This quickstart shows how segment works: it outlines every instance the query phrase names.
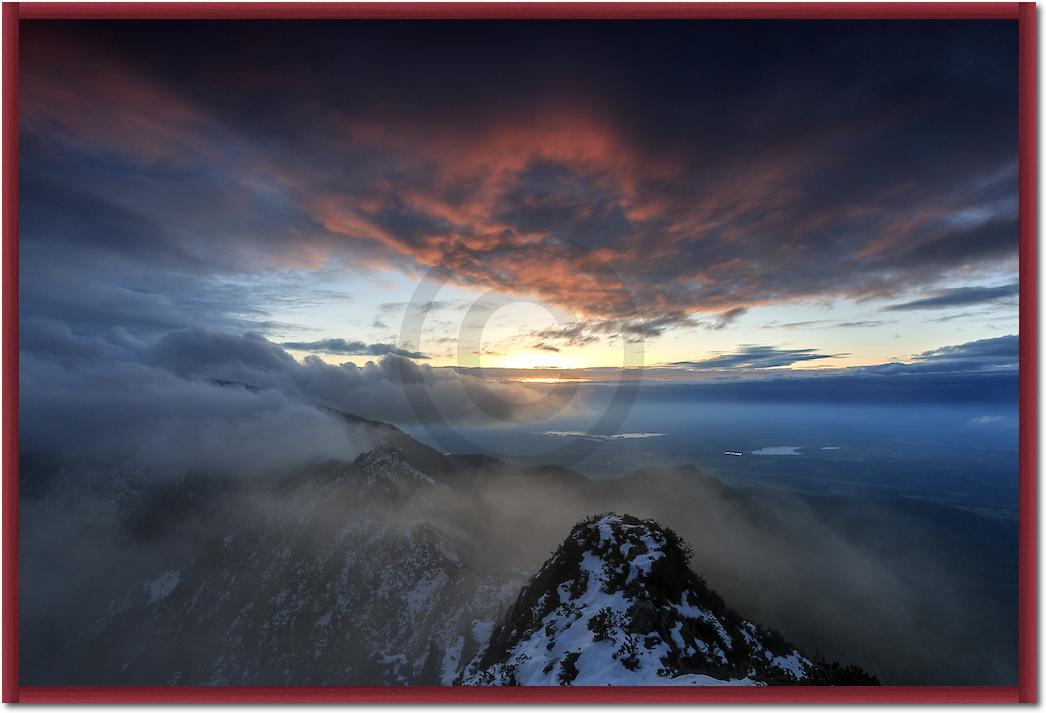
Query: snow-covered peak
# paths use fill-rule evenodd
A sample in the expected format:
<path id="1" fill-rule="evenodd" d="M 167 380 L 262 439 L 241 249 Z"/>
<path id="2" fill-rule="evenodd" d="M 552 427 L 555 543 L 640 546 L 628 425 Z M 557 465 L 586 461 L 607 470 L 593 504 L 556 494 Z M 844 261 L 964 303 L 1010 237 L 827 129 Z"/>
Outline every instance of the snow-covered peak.
<path id="1" fill-rule="evenodd" d="M 353 469 L 361 481 L 365 491 L 385 492 L 391 496 L 399 496 L 416 493 L 420 490 L 446 487 L 410 464 L 401 452 L 389 446 L 382 445 L 360 455 L 353 463 Z"/>
<path id="2" fill-rule="evenodd" d="M 360 468 L 375 471 L 396 471 L 418 480 L 435 483 L 432 479 L 412 466 L 400 451 L 388 445 L 379 445 L 357 457 L 355 464 Z"/>
<path id="3" fill-rule="evenodd" d="M 674 532 L 653 522 L 625 515 L 609 514 L 592 518 L 575 526 L 563 543 L 524 590 L 485 648 L 465 669 L 460 680 L 465 685 L 757 685 L 768 683 L 802 682 L 822 668 L 798 652 L 778 634 L 740 618 L 688 566 L 688 548 Z"/>

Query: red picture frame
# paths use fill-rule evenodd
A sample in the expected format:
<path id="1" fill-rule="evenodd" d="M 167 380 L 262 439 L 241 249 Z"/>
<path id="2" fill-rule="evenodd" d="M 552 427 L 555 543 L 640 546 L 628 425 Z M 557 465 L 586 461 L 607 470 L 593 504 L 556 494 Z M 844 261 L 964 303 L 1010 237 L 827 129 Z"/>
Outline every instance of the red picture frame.
<path id="1" fill-rule="evenodd" d="M 122 3 L 3 3 L 3 97 L 2 398 L 3 427 L 2 490 L 2 601 L 3 703 L 355 703 L 362 704 L 475 703 L 679 704 L 696 703 L 1035 703 L 1037 695 L 1036 423 L 1037 415 L 1036 282 L 1036 10 L 1034 2 L 968 3 L 767 3 L 763 2 L 683 3 L 440 3 L 418 2 L 386 3 L 226 3 L 130 2 Z M 1019 584 L 1019 681 L 1017 686 L 733 687 L 515 687 L 511 688 L 395 687 L 21 686 L 19 680 L 19 526 L 18 522 L 19 310 L 18 253 L 19 23 L 23 19 L 255 19 L 788 19 L 1016 19 L 1019 32 Z"/>

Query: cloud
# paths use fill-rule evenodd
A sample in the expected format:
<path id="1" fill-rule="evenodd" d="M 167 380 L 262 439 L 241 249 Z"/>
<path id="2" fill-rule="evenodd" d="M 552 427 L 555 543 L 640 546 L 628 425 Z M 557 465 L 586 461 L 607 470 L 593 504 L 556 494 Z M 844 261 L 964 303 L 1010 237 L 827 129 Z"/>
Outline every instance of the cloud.
<path id="1" fill-rule="evenodd" d="M 766 25 L 533 26 L 449 25 L 427 34 L 412 25 L 244 27 L 214 43 L 203 26 L 55 25 L 28 27 L 23 37 L 24 273 L 54 275 L 27 303 L 43 317 L 63 317 L 57 295 L 73 271 L 94 287 L 170 300 L 172 311 L 204 313 L 208 319 L 150 326 L 156 331 L 203 322 L 226 328 L 248 308 L 272 312 L 246 289 L 238 306 L 212 290 L 216 282 L 270 272 L 385 269 L 413 275 L 437 266 L 460 285 L 537 297 L 577 311 L 580 318 L 638 340 L 695 325 L 722 329 L 744 309 L 796 301 L 883 298 L 971 273 L 1014 269 L 1016 257 L 1016 40 L 1009 28 L 982 23 L 917 28 L 857 25 L 829 33 L 812 26 L 788 29 L 788 52 L 780 45 L 784 30 Z M 479 51 L 491 62 L 489 74 L 470 71 Z M 191 58 L 170 48 L 179 41 L 195 46 Z M 279 59 L 253 49 L 282 46 Z M 824 111 L 824 96 L 848 97 Z M 400 58 L 376 69 L 374 55 Z M 542 57 L 525 51 L 540 36 Z M 956 157 L 947 167 L 926 155 Z"/>
<path id="2" fill-rule="evenodd" d="M 736 307 L 725 311 L 716 316 L 714 320 L 706 326 L 714 330 L 721 330 L 725 328 L 742 317 L 748 312 L 748 308 L 744 307 Z"/>
<path id="3" fill-rule="evenodd" d="M 354 364 L 331 365 L 312 355 L 299 362 L 280 346 L 255 333 L 235 334 L 200 327 L 171 331 L 153 340 L 140 340 L 119 329 L 103 335 L 78 335 L 63 323 L 31 319 L 23 324 L 20 348 L 21 408 L 21 442 L 24 453 L 132 463 L 154 472 L 172 475 L 214 472 L 265 473 L 324 458 L 352 459 L 362 446 L 324 407 L 401 425 L 436 420 L 463 422 L 528 419 L 540 408 L 568 409 L 570 394 L 525 384 L 489 382 L 449 369 L 433 369 L 392 353 L 358 368 Z M 535 405 L 535 396 L 548 393 L 552 398 Z"/>
<path id="4" fill-rule="evenodd" d="M 784 323 L 772 322 L 761 326 L 764 329 L 778 329 L 795 330 L 818 329 L 861 328 L 871 328 L 881 326 L 892 322 L 884 320 L 862 320 L 835 322 L 828 320 L 811 320 L 807 321 Z"/>
<path id="5" fill-rule="evenodd" d="M 573 324 L 533 331 L 530 335 L 543 340 L 557 340 L 568 346 L 582 346 L 598 342 L 600 338 L 590 333 L 591 325 L 584 323 Z"/>
<path id="6" fill-rule="evenodd" d="M 337 419 L 277 390 L 231 389 L 206 380 L 188 380 L 163 369 L 136 362 L 84 362 L 62 365 L 33 354 L 23 354 L 21 368 L 22 391 L 20 441 L 23 455 L 91 463 L 110 463 L 134 469 L 146 476 L 174 477 L 215 474 L 258 477 L 326 458 L 351 459 L 367 448 L 367 442 Z"/>
<path id="7" fill-rule="evenodd" d="M 969 374 L 985 372 L 1016 373 L 1019 363 L 1019 338 L 1016 334 L 1001 337 L 984 339 L 957 345 L 942 347 L 917 354 L 907 363 L 898 362 L 858 368 L 865 371 L 883 374 L 920 373 L 933 372 L 955 374 Z"/>
<path id="8" fill-rule="evenodd" d="M 393 355 L 410 359 L 428 359 L 428 356 L 420 352 L 406 350 L 393 345 L 380 343 L 370 344 L 359 341 L 350 341 L 340 338 L 331 338 L 322 340 L 307 342 L 283 342 L 282 346 L 288 349 L 326 353 L 329 354 L 375 356 Z"/>
<path id="9" fill-rule="evenodd" d="M 945 323 L 959 319 L 964 319 L 975 315 L 969 312 L 962 312 L 934 318 L 930 318 L 925 321 L 935 323 Z"/>
<path id="10" fill-rule="evenodd" d="M 485 378 L 506 380 L 551 377 L 615 383 L 624 378 L 650 389 L 649 397 L 697 401 L 704 399 L 728 402 L 817 404 L 824 403 L 858 404 L 867 403 L 919 404 L 930 403 L 1016 403 L 1018 379 L 1018 336 L 1011 335 L 928 350 L 899 361 L 863 366 L 805 368 L 807 363 L 832 356 L 811 348 L 793 349 L 765 346 L 750 346 L 701 360 L 656 365 L 640 369 L 608 368 L 529 370 L 483 368 Z M 470 373 L 470 369 L 456 369 L 462 373 Z"/>
<path id="11" fill-rule="evenodd" d="M 794 364 L 844 356 L 839 354 L 823 354 L 814 349 L 783 349 L 771 346 L 745 345 L 736 352 L 716 355 L 702 360 L 675 362 L 669 365 L 699 370 L 704 369 L 763 369 L 790 366 Z"/>
<path id="12" fill-rule="evenodd" d="M 732 402 L 845 403 L 1015 403 L 1018 379 L 1018 335 L 1008 335 L 938 348 L 910 356 L 906 360 L 864 366 L 804 368 L 807 363 L 838 356 L 810 348 L 787 349 L 778 347 L 750 345 L 733 352 L 714 355 L 705 359 L 657 365 L 634 372 L 634 379 L 639 380 L 658 398 L 703 399 Z M 510 369 L 483 369 L 485 377 L 503 379 L 542 376 L 618 381 L 622 378 L 620 369 L 557 369 L 545 373 L 529 370 L 525 373 Z"/>
<path id="13" fill-rule="evenodd" d="M 965 363 L 971 360 L 983 361 L 997 365 L 1015 366 L 1018 357 L 1019 341 L 1018 335 L 1008 335 L 1002 337 L 983 339 L 956 345 L 942 347 L 924 352 L 916 356 L 917 360 L 925 362 L 954 362 Z"/>
<path id="14" fill-rule="evenodd" d="M 213 153 L 213 143 L 207 137 L 218 130 L 212 117 L 177 92 L 150 78 L 115 56 L 99 53 L 92 56 L 89 72 L 82 64 L 83 57 L 75 46 L 62 41 L 61 34 L 34 33 L 26 54 L 29 61 L 23 93 L 23 117 L 27 123 L 68 133 L 65 140 L 89 144 L 133 158 L 144 166 L 165 162 L 180 164 L 194 157 Z"/>
<path id="15" fill-rule="evenodd" d="M 942 290 L 931 296 L 903 303 L 895 304 L 884 307 L 886 311 L 899 311 L 953 308 L 998 301 L 1018 297 L 1019 287 L 1017 283 L 994 287 L 965 287 Z"/>
<path id="16" fill-rule="evenodd" d="M 891 323 L 890 321 L 878 320 L 857 320 L 859 321 L 840 322 L 833 326 L 839 328 L 867 328 L 876 327 Z"/>
<path id="17" fill-rule="evenodd" d="M 645 339 L 659 337 L 669 330 L 683 327 L 722 330 L 747 313 L 747 308 L 737 307 L 712 316 L 709 320 L 696 319 L 685 313 L 676 311 L 664 313 L 655 317 L 640 317 L 625 319 L 584 320 L 567 325 L 548 328 L 531 332 L 531 336 L 547 341 L 558 341 L 567 346 L 582 346 L 599 342 L 602 336 L 614 339 L 621 338 L 631 342 L 637 342 Z"/>
<path id="18" fill-rule="evenodd" d="M 23 323 L 21 344 L 22 444 L 25 453 L 67 454 L 81 459 L 135 462 L 161 473 L 225 471 L 266 472 L 312 458 L 349 457 L 362 446 L 319 406 L 400 424 L 437 420 L 459 422 L 533 419 L 549 404 L 534 406 L 536 395 L 550 393 L 556 408 L 570 408 L 569 395 L 501 379 L 497 370 L 482 377 L 465 370 L 432 368 L 392 354 L 358 368 L 354 364 L 330 365 L 313 356 L 298 362 L 279 345 L 253 333 L 238 335 L 202 328 L 175 330 L 155 340 L 141 340 L 120 329 L 101 335 L 78 335 L 63 323 L 33 319 Z M 1014 335 L 929 350 L 914 356 L 909 362 L 811 372 L 786 368 L 833 356 L 813 350 L 750 345 L 732 353 L 659 367 L 654 376 L 716 375 L 718 382 L 666 388 L 698 389 L 708 397 L 742 400 L 901 399 L 1001 400 L 1015 394 L 1018 338 Z"/>
<path id="19" fill-rule="evenodd" d="M 770 371 L 766 378 L 747 378 L 744 367 L 738 368 L 738 363 L 743 361 L 743 351 L 738 355 L 726 355 L 725 360 L 736 372 L 732 379 L 720 379 L 718 383 L 700 383 L 680 388 L 667 383 L 664 388 L 679 388 L 690 398 L 714 398 L 735 401 L 813 403 L 995 403 L 1016 404 L 1018 379 L 1018 336 L 1009 335 L 930 350 L 913 356 L 909 361 L 814 371 L 786 369 Z M 758 360 L 747 368 L 761 369 Z M 794 350 L 806 354 L 812 350 Z M 775 363 L 771 356 L 767 362 Z"/>
<path id="20" fill-rule="evenodd" d="M 820 327 L 830 324 L 830 322 L 823 320 L 809 320 L 804 321 L 785 323 L 771 322 L 762 326 L 763 329 L 782 329 L 793 330 Z"/>

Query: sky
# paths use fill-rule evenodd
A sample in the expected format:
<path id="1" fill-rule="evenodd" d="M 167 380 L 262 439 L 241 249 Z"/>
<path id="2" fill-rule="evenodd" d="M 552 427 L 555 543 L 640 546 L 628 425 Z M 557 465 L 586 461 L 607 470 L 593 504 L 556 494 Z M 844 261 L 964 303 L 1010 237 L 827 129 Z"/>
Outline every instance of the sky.
<path id="1" fill-rule="evenodd" d="M 643 365 L 646 379 L 759 378 L 770 373 L 911 373 L 939 369 L 1013 370 L 1017 362 L 1017 27 L 1012 21 L 478 22 L 104 22 L 26 21 L 21 36 L 21 300 L 23 352 L 55 355 L 75 339 L 99 353 L 144 353 L 175 333 L 199 345 L 201 332 L 258 338 L 302 363 L 312 354 L 329 365 L 408 359 L 420 365 L 495 369 L 492 373 L 525 379 L 528 370 L 555 378 L 599 379 L 600 370 Z"/>
<path id="2" fill-rule="evenodd" d="M 641 465 L 687 462 L 773 490 L 795 487 L 823 494 L 905 492 L 937 500 L 1009 508 L 1016 496 L 1018 360 L 1017 21 L 431 21 L 22 21 L 20 31 L 19 452 L 29 545 L 47 544 L 22 556 L 38 576 L 60 574 L 62 601 L 81 593 L 50 554 L 91 553 L 70 570 L 136 572 L 139 558 L 154 567 L 158 550 L 92 540 L 106 522 L 83 484 L 95 478 L 108 499 L 114 484 L 220 475 L 281 477 L 322 460 L 350 461 L 377 444 L 336 412 L 391 422 L 442 450 L 574 467 L 598 479 Z M 770 512 L 802 537 L 776 538 L 758 521 L 751 572 L 769 573 L 801 595 L 816 581 L 804 563 L 833 564 L 864 604 L 878 571 L 801 511 L 776 498 Z M 732 574 L 750 513 L 717 497 L 697 505 L 713 515 L 710 549 L 727 554 Z M 944 561 L 905 552 L 917 574 L 888 589 L 909 605 L 925 581 L 936 601 L 981 602 L 976 586 L 942 598 Z M 730 458 L 721 450 L 788 446 L 810 448 L 798 466 L 784 458 Z M 69 512 L 31 504 L 57 477 L 74 482 Z M 895 606 L 887 619 L 921 641 L 928 617 Z M 876 496 L 861 528 L 903 537 Z M 773 597 L 804 616 L 812 600 L 778 585 Z M 45 589 L 33 602 L 52 629 L 61 610 Z M 983 575 L 986 556 L 969 565 L 970 576 L 1004 586 L 1005 577 Z M 567 512 L 560 497 L 538 504 L 542 514 Z M 996 622 L 996 609 L 968 605 L 980 622 Z M 509 511 L 534 511 L 512 490 Z"/>

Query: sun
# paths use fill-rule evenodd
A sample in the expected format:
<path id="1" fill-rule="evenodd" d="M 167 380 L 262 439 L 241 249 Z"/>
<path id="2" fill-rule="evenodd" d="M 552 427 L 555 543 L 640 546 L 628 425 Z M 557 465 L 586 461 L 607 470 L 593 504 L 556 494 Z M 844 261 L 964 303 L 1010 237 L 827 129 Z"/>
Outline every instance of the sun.
<path id="1" fill-rule="evenodd" d="M 516 352 L 505 356 L 499 365 L 504 368 L 515 369 L 569 369 L 576 368 L 575 360 L 563 354 L 537 351 L 525 351 L 523 352 Z"/>
<path id="2" fill-rule="evenodd" d="M 584 383 L 590 381 L 585 378 L 559 377 L 560 376 L 552 376 L 550 377 L 526 377 L 518 379 L 520 383 L 548 384 Z"/>

